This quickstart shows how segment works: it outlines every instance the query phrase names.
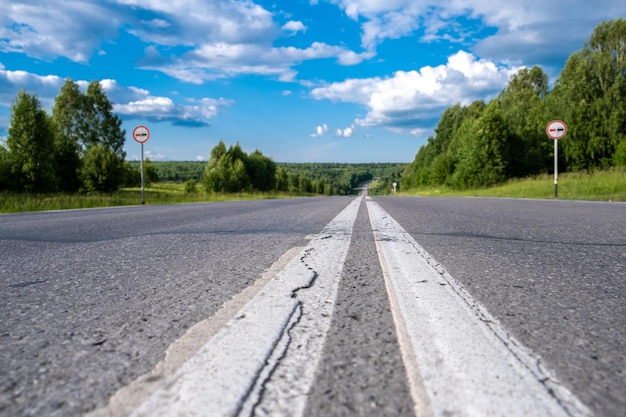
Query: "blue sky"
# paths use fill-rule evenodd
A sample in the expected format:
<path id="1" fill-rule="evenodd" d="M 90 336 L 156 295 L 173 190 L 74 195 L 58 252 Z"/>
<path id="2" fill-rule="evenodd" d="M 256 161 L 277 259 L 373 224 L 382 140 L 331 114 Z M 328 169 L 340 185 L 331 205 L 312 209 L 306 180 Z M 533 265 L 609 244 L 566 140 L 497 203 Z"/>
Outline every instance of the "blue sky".
<path id="1" fill-rule="evenodd" d="M 626 16 L 626 2 L 613 0 L 353 0 L 19 0 L 0 0 L 0 140 L 6 139 L 12 101 L 21 89 L 35 94 L 49 111 L 66 77 L 84 86 L 92 80 L 100 81 L 127 133 L 126 150 L 128 159 L 139 159 L 141 146 L 131 139 L 132 129 L 139 124 L 150 128 L 151 138 L 144 146 L 145 155 L 154 160 L 206 160 L 211 150 L 221 139 L 228 145 L 238 142 L 247 153 L 257 149 L 278 162 L 410 162 L 433 131 L 443 110 L 456 103 L 468 104 L 477 99 L 491 99 L 506 86 L 510 77 L 522 67 L 541 66 L 553 82 L 571 53 L 581 48 L 599 22 Z"/>

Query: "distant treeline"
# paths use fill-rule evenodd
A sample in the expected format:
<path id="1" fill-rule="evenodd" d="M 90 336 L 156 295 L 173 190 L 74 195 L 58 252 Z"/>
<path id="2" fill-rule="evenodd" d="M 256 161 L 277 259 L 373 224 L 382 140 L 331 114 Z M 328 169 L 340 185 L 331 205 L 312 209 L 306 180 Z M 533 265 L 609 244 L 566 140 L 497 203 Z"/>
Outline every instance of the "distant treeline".
<path id="1" fill-rule="evenodd" d="M 202 183 L 207 191 L 214 192 L 264 191 L 277 191 L 307 194 L 332 195 L 349 195 L 359 185 L 376 177 L 379 188 L 374 192 L 387 193 L 391 188 L 391 183 L 398 180 L 408 164 L 404 163 L 285 163 L 275 162 L 265 156 L 258 150 L 250 154 L 243 152 L 239 144 L 232 145 L 228 148 L 221 142 L 213 148 L 209 161 L 145 161 L 146 178 L 151 182 L 161 181 L 166 182 L 189 182 Z M 132 161 L 129 165 L 138 171 L 140 162 Z"/>
<path id="2" fill-rule="evenodd" d="M 403 189 L 444 185 L 456 188 L 485 187 L 508 179 L 552 172 L 554 168 L 554 141 L 547 137 L 545 129 L 549 121 L 559 119 L 568 125 L 567 135 L 558 142 L 559 171 L 591 170 L 626 164 L 626 20 L 621 18 L 598 25 L 582 50 L 571 55 L 550 92 L 548 88 L 548 76 L 538 67 L 522 69 L 512 77 L 507 87 L 491 102 L 477 101 L 467 106 L 456 104 L 443 112 L 433 137 L 418 151 L 414 161 L 401 176 Z"/>

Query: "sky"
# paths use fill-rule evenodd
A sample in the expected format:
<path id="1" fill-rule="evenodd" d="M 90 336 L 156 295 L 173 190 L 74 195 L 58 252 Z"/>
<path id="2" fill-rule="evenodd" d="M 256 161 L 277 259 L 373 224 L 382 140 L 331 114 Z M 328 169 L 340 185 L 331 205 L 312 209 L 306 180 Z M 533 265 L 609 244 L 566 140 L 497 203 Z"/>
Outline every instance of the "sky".
<path id="1" fill-rule="evenodd" d="M 13 102 L 20 89 L 36 95 L 49 113 L 65 79 L 72 79 L 84 89 L 90 81 L 99 80 L 126 132 L 125 150 L 130 161 L 141 157 L 141 145 L 132 139 L 132 130 L 139 125 L 148 128 L 151 136 L 144 146 L 144 156 L 153 160 L 207 160 L 211 149 L 221 140 L 228 146 L 238 143 L 248 153 L 258 150 L 277 162 L 410 162 L 434 131 L 443 110 L 457 103 L 467 105 L 476 100 L 491 100 L 508 84 L 510 77 L 524 67 L 540 66 L 553 83 L 571 54 L 580 49 L 599 23 L 626 16 L 626 2 L 611 0 L 95 0 L 0 0 L 0 141 L 6 141 Z"/>

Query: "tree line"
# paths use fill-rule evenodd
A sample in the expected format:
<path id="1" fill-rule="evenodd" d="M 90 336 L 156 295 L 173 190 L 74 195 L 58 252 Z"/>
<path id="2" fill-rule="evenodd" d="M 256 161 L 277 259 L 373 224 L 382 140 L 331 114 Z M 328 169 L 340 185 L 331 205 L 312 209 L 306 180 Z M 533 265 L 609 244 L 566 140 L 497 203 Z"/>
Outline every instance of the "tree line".
<path id="1" fill-rule="evenodd" d="M 10 124 L 5 147 L 0 145 L 0 190 L 37 193 L 54 192 L 109 192 L 117 189 L 136 176 L 125 162 L 123 147 L 125 140 L 125 132 L 121 127 L 121 119 L 112 112 L 112 106 L 98 81 L 90 82 L 84 94 L 73 80 L 67 79 L 55 99 L 51 116 L 45 111 L 36 95 L 21 90 L 12 103 Z"/>
<path id="2" fill-rule="evenodd" d="M 550 91 L 548 76 L 538 67 L 520 69 L 497 97 L 487 103 L 480 100 L 465 106 L 455 104 L 444 111 L 432 137 L 418 151 L 414 160 L 403 173 L 401 183 L 404 188 L 446 185 L 455 188 L 469 188 L 489 186 L 511 178 L 517 178 L 552 172 L 554 168 L 554 145 L 552 139 L 548 139 L 545 129 L 548 122 L 555 119 L 564 121 L 568 125 L 567 135 L 558 142 L 559 171 L 591 170 L 626 164 L 626 20 L 621 18 L 599 24 L 585 43 L 583 49 L 572 54 Z"/>
<path id="3" fill-rule="evenodd" d="M 391 163 L 387 164 L 349 164 L 327 163 L 276 163 L 264 155 L 258 150 L 248 154 L 243 151 L 238 143 L 227 148 L 222 140 L 211 151 L 209 160 L 206 164 L 199 179 L 208 192 L 225 192 L 258 191 L 264 192 L 275 191 L 303 194 L 332 195 L 350 195 L 358 185 L 375 177 L 391 178 L 394 174 L 398 179 L 406 164 Z"/>

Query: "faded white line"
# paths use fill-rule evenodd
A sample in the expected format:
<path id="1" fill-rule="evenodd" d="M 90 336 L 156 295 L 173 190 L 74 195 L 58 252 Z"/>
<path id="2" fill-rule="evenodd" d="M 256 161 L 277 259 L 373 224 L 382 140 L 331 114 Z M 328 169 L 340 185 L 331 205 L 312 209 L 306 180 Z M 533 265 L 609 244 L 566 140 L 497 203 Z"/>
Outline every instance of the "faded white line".
<path id="1" fill-rule="evenodd" d="M 342 268 L 348 249 L 361 198 L 356 198 L 338 215 L 303 250 L 300 255 L 286 266 L 207 343 L 152 395 L 133 412 L 131 416 L 239 416 L 266 413 L 273 416 L 286 410 L 285 415 L 297 416 L 303 412 L 329 326 Z"/>
<path id="2" fill-rule="evenodd" d="M 556 416 L 590 416 L 591 412 L 549 372 L 542 366 L 537 358 L 514 338 L 435 261 L 394 219 L 372 200 L 366 199 L 379 256 L 388 285 L 391 290 L 392 307 L 398 308 L 396 326 L 401 327 L 398 334 L 406 334 L 403 357 L 417 363 L 406 363 L 412 388 L 418 415 L 431 414 L 435 416 Z M 426 392 L 427 398 L 419 394 Z"/>
<path id="3" fill-rule="evenodd" d="M 195 324 L 182 336 L 169 346 L 165 354 L 165 358 L 161 361 L 150 371 L 116 392 L 106 405 L 85 415 L 85 417 L 126 417 L 158 389 L 164 380 L 172 376 L 183 364 L 200 350 L 211 338 L 237 314 L 239 310 L 255 296 L 275 275 L 286 267 L 304 249 L 301 247 L 294 247 L 285 252 L 270 268 L 263 272 L 257 281 L 223 304 L 221 308 L 211 317 Z"/>

